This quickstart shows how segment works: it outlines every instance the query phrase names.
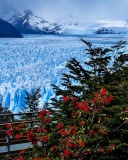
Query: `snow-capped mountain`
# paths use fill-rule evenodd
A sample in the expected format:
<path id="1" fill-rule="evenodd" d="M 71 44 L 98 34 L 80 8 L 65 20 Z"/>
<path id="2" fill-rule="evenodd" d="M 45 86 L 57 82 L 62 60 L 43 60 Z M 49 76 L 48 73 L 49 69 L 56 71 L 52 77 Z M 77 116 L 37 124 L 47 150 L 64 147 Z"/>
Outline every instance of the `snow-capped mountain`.
<path id="1" fill-rule="evenodd" d="M 118 33 L 116 32 L 111 29 L 106 28 L 102 28 L 95 31 L 96 34 L 119 34 L 119 31 Z"/>
<path id="2" fill-rule="evenodd" d="M 25 10 L 23 13 L 19 12 L 14 15 L 10 18 L 11 19 L 6 20 L 18 29 L 20 33 L 27 34 L 56 34 L 60 33 L 61 28 L 60 28 L 61 26 L 56 23 L 51 23 L 47 21 L 46 21 L 41 17 L 35 16 L 31 10 Z"/>
<path id="3" fill-rule="evenodd" d="M 113 21 L 103 20 L 99 20 L 94 23 L 95 25 L 90 28 L 93 28 L 94 33 L 105 34 L 113 34 L 124 33 L 128 33 L 128 25 L 127 21 L 122 21 L 124 20 L 120 21 Z"/>
<path id="4" fill-rule="evenodd" d="M 99 29 L 103 28 L 107 28 L 108 30 L 112 30 L 116 33 L 127 33 L 128 31 L 128 23 L 125 21 L 117 21 L 99 20 L 93 21 L 93 20 L 89 22 L 75 22 L 70 21 L 66 22 L 61 21 L 61 23 L 59 22 L 52 23 L 44 19 L 43 17 L 37 16 L 29 9 L 28 9 L 23 12 L 17 12 L 13 10 L 14 11 L 8 12 L 7 16 L 5 13 L 2 17 L 1 15 L 2 18 L 10 23 L 19 30 L 20 33 L 29 34 L 55 34 L 74 35 L 82 35 L 90 33 L 94 33 Z M 15 13 L 12 17 L 12 12 Z"/>
<path id="5" fill-rule="evenodd" d="M 87 29 L 85 24 L 81 24 L 77 22 L 70 22 L 72 21 L 64 22 L 58 22 L 52 23 L 46 20 L 45 20 L 41 17 L 34 15 L 34 13 L 30 10 L 28 9 L 23 12 L 15 12 L 12 17 L 12 13 L 9 14 L 8 12 L 7 16 L 5 13 L 3 16 L 0 16 L 5 20 L 12 24 L 13 26 L 17 28 L 20 33 L 25 34 L 61 34 L 70 35 L 75 34 L 73 35 L 80 34 L 85 34 Z"/>

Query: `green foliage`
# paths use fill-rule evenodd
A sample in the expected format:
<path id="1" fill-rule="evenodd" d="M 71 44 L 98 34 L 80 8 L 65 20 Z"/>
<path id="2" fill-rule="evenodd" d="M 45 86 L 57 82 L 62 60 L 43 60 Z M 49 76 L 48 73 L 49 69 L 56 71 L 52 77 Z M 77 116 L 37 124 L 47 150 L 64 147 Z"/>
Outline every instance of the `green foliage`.
<path id="1" fill-rule="evenodd" d="M 28 140 L 32 141 L 33 147 L 31 152 L 25 152 L 25 154 L 19 154 L 19 158 L 25 157 L 27 159 L 37 159 L 68 160 L 66 159 L 81 160 L 85 159 L 88 160 L 128 160 L 128 145 L 127 141 L 128 129 L 128 54 L 124 50 L 127 42 L 122 41 L 108 48 L 94 47 L 91 43 L 81 39 L 85 43 L 87 47 L 85 50 L 89 60 L 86 60 L 83 66 L 74 58 L 69 61 L 66 66 L 70 72 L 66 74 L 63 74 L 61 88 L 58 88 L 56 85 L 52 85 L 57 97 L 50 99 L 53 101 L 45 106 L 48 108 L 41 110 L 38 115 L 40 122 L 37 126 L 30 126 L 24 125 L 25 129 L 20 127 L 17 130 L 13 125 L 13 129 L 18 135 L 18 139 L 21 135 L 21 133 L 26 136 Z M 38 105 L 38 101 L 40 96 L 39 91 L 35 91 L 31 94 L 27 92 L 26 105 L 27 103 L 26 109 L 29 111 L 34 111 Z M 39 147 L 38 142 L 42 142 Z M 13 133 L 8 131 L 9 135 Z M 11 125 L 8 129 L 12 129 Z"/>
<path id="2" fill-rule="evenodd" d="M 39 110 L 39 103 L 41 95 L 40 92 L 40 88 L 39 88 L 32 90 L 32 92 L 31 93 L 27 92 L 26 91 L 25 104 L 23 107 L 24 107 L 23 112 L 38 112 Z M 35 114 L 36 115 L 29 114 L 31 115 L 27 114 L 25 116 L 21 116 L 22 119 L 37 119 L 37 115 Z"/>
<path id="3" fill-rule="evenodd" d="M 2 99 L 3 101 L 1 94 L 0 96 L 0 123 L 3 122 L 8 122 L 12 120 L 10 116 L 6 116 L 6 115 L 5 116 L 1 116 L 1 114 L 11 114 L 13 113 L 6 107 L 3 107 L 2 104 Z"/>
<path id="4" fill-rule="evenodd" d="M 125 113 L 125 110 L 128 105 L 128 55 L 125 51 L 126 41 L 121 41 L 114 45 L 108 48 L 97 47 L 93 47 L 91 43 L 81 39 L 87 47 L 85 50 L 89 60 L 85 60 L 83 67 L 78 60 L 73 58 L 68 62 L 66 66 L 70 72 L 66 74 L 63 74 L 61 88 L 54 85 L 52 85 L 54 90 L 56 94 L 56 98 L 53 98 L 51 104 L 50 102 L 49 107 L 54 116 L 55 120 L 61 121 L 67 124 L 69 123 L 71 124 L 75 123 L 78 119 L 72 119 L 71 115 L 72 109 L 72 100 L 71 102 L 72 97 L 76 97 L 78 102 L 88 101 L 91 105 L 90 99 L 92 99 L 94 93 L 98 91 L 102 88 L 106 88 L 108 92 L 114 96 L 114 100 L 110 106 L 109 104 L 102 113 L 98 112 L 97 116 L 103 120 L 104 115 L 111 118 L 110 124 L 106 118 L 104 121 L 106 121 L 105 126 L 109 131 L 107 138 L 103 141 L 102 146 L 106 143 L 115 143 L 117 147 L 115 151 L 109 155 L 104 154 L 100 158 L 97 154 L 96 159 L 110 159 L 112 160 L 127 159 L 128 149 L 128 145 L 126 141 L 128 133 L 128 126 L 125 120 L 127 117 L 127 113 Z M 64 103 L 62 97 L 69 97 L 68 101 Z M 90 125 L 91 128 L 94 124 Z"/>
<path id="5" fill-rule="evenodd" d="M 1 114 L 12 114 L 12 113 L 7 107 L 3 107 L 2 105 L 2 101 L 3 99 L 1 95 L 0 96 L 0 123 L 11 122 L 13 119 L 13 117 L 5 115 L 4 116 Z M 0 126 L 0 130 L 4 130 L 6 127 L 4 126 Z"/>

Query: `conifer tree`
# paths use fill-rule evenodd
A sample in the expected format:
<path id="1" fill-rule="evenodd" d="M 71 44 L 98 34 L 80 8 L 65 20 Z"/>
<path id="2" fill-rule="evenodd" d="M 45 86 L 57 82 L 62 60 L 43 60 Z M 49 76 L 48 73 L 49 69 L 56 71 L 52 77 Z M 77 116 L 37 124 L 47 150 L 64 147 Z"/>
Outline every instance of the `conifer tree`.
<path id="1" fill-rule="evenodd" d="M 73 58 L 68 62 L 66 66 L 69 70 L 69 73 L 63 74 L 61 88 L 54 85 L 52 85 L 54 90 L 56 94 L 56 98 L 51 98 L 52 101 L 49 105 L 48 103 L 50 111 L 53 113 L 55 119 L 65 124 L 76 124 L 77 119 L 73 119 L 71 114 L 73 110 L 74 103 L 72 103 L 73 100 L 79 102 L 89 101 L 93 97 L 94 93 L 98 91 L 102 88 L 106 88 L 109 93 L 114 96 L 114 100 L 111 105 L 107 106 L 102 114 L 100 113 L 96 116 L 102 119 L 102 117 L 110 117 L 112 123 L 106 123 L 105 126 L 109 131 L 108 135 L 105 138 L 102 142 L 102 145 L 107 145 L 105 144 L 109 143 L 117 145 L 115 151 L 110 154 L 94 155 L 94 159 L 97 160 L 101 159 L 106 160 L 112 160 L 127 159 L 128 149 L 127 137 L 128 133 L 127 116 L 126 108 L 128 105 L 128 55 L 125 51 L 126 41 L 121 41 L 117 43 L 117 44 L 107 48 L 99 47 L 94 47 L 91 43 L 81 39 L 85 43 L 87 47 L 85 50 L 89 60 L 84 62 L 84 66 L 81 65 L 80 62 Z M 86 156 L 85 159 L 89 159 Z M 91 159 L 93 160 L 93 155 Z"/>
<path id="2" fill-rule="evenodd" d="M 28 91 L 26 91 L 25 104 L 23 107 L 24 107 L 23 112 L 38 112 L 39 110 L 39 103 L 41 95 L 40 92 L 40 88 L 37 88 L 31 91 L 33 92 L 29 93 Z M 23 119 L 36 119 L 37 117 L 37 115 L 26 114 L 26 116 L 22 116 Z"/>
<path id="3" fill-rule="evenodd" d="M 0 95 L 0 123 L 9 122 L 13 121 L 12 120 L 12 118 L 13 117 L 9 116 L 4 115 L 6 116 L 2 116 L 2 114 L 12 114 L 12 113 L 7 107 L 3 107 L 2 103 L 3 99 L 2 95 Z M 0 128 L 1 129 L 5 129 L 5 126 L 1 127 Z"/>

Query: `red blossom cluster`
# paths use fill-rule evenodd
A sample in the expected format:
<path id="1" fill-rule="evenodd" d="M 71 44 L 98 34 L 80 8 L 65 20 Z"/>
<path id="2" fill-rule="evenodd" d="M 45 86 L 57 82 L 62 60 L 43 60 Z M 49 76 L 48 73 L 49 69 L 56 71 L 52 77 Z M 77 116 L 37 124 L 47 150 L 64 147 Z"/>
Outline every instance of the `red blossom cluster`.
<path id="1" fill-rule="evenodd" d="M 50 111 L 44 109 L 40 111 L 39 114 L 39 118 L 41 119 L 45 117 L 46 116 L 51 114 Z"/>
<path id="2" fill-rule="evenodd" d="M 69 96 L 64 96 L 63 99 L 64 102 L 67 102 L 69 100 Z"/>
<path id="3" fill-rule="evenodd" d="M 87 112 L 89 111 L 90 107 L 88 104 L 89 103 L 85 101 L 80 103 L 77 102 L 75 107 L 82 111 L 86 113 Z"/>
<path id="4" fill-rule="evenodd" d="M 65 126 L 64 125 L 63 123 L 59 123 L 56 127 L 59 131 L 61 129 Z"/>
<path id="5" fill-rule="evenodd" d="M 94 97 L 92 101 L 93 104 L 98 103 L 104 103 L 102 104 L 111 103 L 114 99 L 115 98 L 111 95 L 109 95 L 111 96 L 107 95 L 107 92 L 105 88 L 102 88 L 100 92 L 101 93 L 96 93 L 95 92 Z"/>
<path id="6" fill-rule="evenodd" d="M 15 132 L 15 138 L 19 140 L 22 136 L 26 136 L 28 140 L 32 142 L 35 150 L 39 148 L 38 144 L 39 140 L 43 144 L 42 151 L 42 156 L 38 157 L 38 154 L 39 153 L 34 153 L 37 157 L 33 157 L 33 160 L 41 160 L 43 159 L 48 160 L 52 160 L 51 156 L 52 157 L 56 157 L 61 160 L 62 159 L 66 160 L 71 159 L 77 159 L 82 160 L 87 157 L 91 156 L 96 153 L 101 154 L 105 152 L 110 153 L 115 149 L 116 145 L 114 144 L 109 144 L 106 146 L 99 145 L 93 149 L 91 148 L 92 142 L 97 143 L 103 138 L 108 136 L 109 132 L 107 128 L 102 127 L 103 123 L 104 123 L 102 117 L 97 116 L 95 117 L 101 107 L 111 102 L 114 100 L 114 97 L 108 94 L 105 88 L 102 88 L 100 93 L 95 93 L 94 97 L 91 104 L 86 101 L 78 102 L 78 97 L 71 97 L 67 96 L 63 97 L 63 102 L 67 102 L 70 100 L 72 105 L 70 105 L 73 109 L 70 114 L 71 124 L 64 123 L 64 121 L 54 122 L 54 125 L 52 125 L 53 121 L 52 120 L 51 112 L 44 109 L 40 111 L 38 116 L 40 120 L 40 125 L 37 127 L 29 128 L 25 129 L 26 125 L 23 123 L 13 126 L 11 124 L 7 124 L 7 133 L 9 137 Z M 21 150 L 18 157 L 13 158 L 19 160 L 24 160 L 24 154 L 26 154 L 26 150 Z M 106 115 L 106 119 L 110 121 L 112 117 Z M 64 103 L 64 107 L 68 107 L 68 103 Z M 127 108 L 125 112 L 128 112 L 128 108 Z M 97 109 L 98 104 L 100 107 Z"/>
<path id="7" fill-rule="evenodd" d="M 10 137 L 12 134 L 12 127 L 11 123 L 7 123 L 6 125 L 7 131 L 7 135 Z"/>

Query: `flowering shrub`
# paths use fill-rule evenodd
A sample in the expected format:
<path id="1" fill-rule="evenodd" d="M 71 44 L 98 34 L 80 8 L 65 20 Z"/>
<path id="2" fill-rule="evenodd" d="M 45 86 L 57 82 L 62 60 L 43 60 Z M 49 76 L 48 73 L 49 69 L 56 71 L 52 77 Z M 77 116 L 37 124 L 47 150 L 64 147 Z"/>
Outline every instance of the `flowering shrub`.
<path id="1" fill-rule="evenodd" d="M 111 108 L 111 103 L 114 99 L 113 95 L 108 94 L 105 88 L 102 88 L 100 92 L 94 94 L 94 98 L 89 102 L 85 101 L 79 102 L 77 97 L 73 97 L 65 96 L 62 100 L 64 104 L 64 107 L 71 108 L 71 113 L 66 117 L 68 118 L 64 120 L 59 117 L 54 120 L 54 116 L 56 113 L 56 111 L 53 113 L 48 110 L 42 109 L 38 115 L 40 121 L 38 125 L 31 127 L 26 124 L 22 123 L 19 125 L 15 125 L 7 124 L 7 132 L 8 136 L 13 136 L 18 139 L 25 137 L 32 142 L 33 147 L 30 149 L 20 151 L 19 155 L 14 157 L 13 159 L 22 160 L 66 160 L 68 159 L 81 160 L 85 159 L 90 160 L 94 160 L 98 159 L 104 155 L 111 154 L 117 150 L 118 146 L 118 141 L 111 140 L 111 135 L 115 133 L 120 127 L 122 124 L 116 128 L 113 128 L 112 125 L 114 117 L 111 115 L 107 114 L 107 108 Z M 128 109 L 126 108 L 123 114 L 126 114 Z"/>

